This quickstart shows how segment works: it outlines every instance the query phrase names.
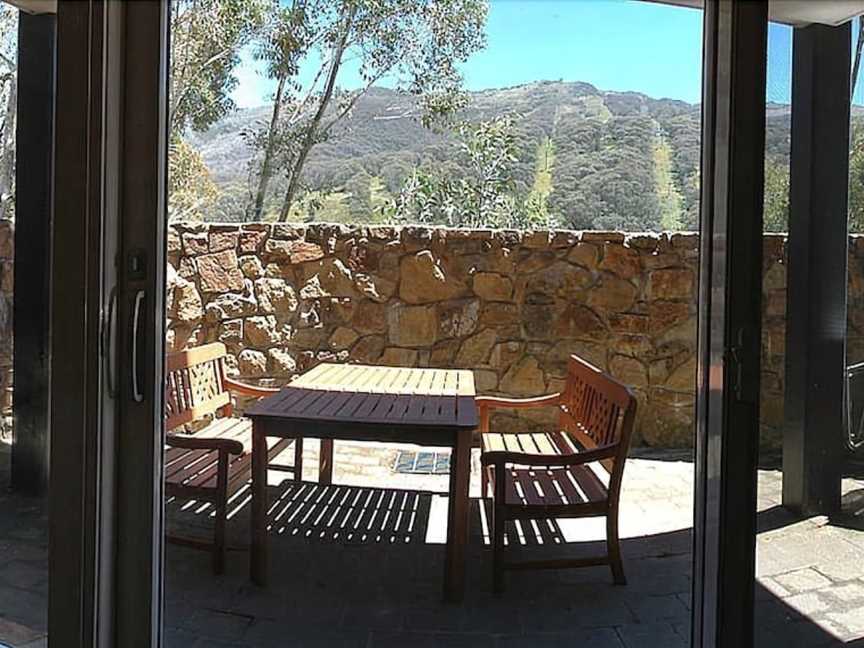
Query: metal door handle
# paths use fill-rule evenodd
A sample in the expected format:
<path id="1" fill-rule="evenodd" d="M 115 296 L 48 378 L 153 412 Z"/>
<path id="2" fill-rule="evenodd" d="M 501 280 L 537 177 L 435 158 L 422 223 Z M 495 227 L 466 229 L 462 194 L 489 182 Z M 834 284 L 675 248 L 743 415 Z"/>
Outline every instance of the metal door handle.
<path id="1" fill-rule="evenodd" d="M 131 360 L 132 376 L 132 384 L 133 398 L 135 402 L 143 402 L 144 397 L 139 380 L 139 354 L 141 350 L 141 346 L 139 338 L 140 330 L 140 320 L 143 309 L 142 307 L 146 294 L 144 290 L 139 290 L 136 294 L 135 298 L 133 316 L 132 345 L 132 356 Z"/>
<path id="2" fill-rule="evenodd" d="M 117 392 L 115 380 L 116 374 L 116 355 L 115 342 L 116 320 L 117 288 L 116 286 L 111 289 L 108 304 L 108 310 L 104 324 L 103 345 L 103 355 L 105 358 L 106 381 L 109 397 L 113 399 L 117 398 Z"/>

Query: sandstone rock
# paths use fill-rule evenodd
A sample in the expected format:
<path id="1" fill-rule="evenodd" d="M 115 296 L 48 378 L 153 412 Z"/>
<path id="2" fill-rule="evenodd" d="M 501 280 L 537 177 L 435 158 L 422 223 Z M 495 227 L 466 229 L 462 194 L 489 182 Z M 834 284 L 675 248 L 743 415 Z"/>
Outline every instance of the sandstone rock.
<path id="1" fill-rule="evenodd" d="M 268 361 L 268 370 L 271 375 L 276 376 L 289 376 L 297 373 L 297 363 L 293 355 L 283 348 L 272 348 L 267 351 Z"/>
<path id="2" fill-rule="evenodd" d="M 610 313 L 608 317 L 609 326 L 611 331 L 623 333 L 644 335 L 649 333 L 650 327 L 650 319 L 647 314 L 625 313 Z"/>
<path id="3" fill-rule="evenodd" d="M 456 339 L 448 339 L 436 343 L 431 352 L 429 360 L 430 366 L 441 368 L 453 368 L 456 354 L 458 352 L 461 342 Z"/>
<path id="4" fill-rule="evenodd" d="M 525 294 L 538 293 L 551 296 L 558 296 L 565 299 L 573 300 L 578 292 L 587 288 L 594 282 L 592 273 L 580 267 L 560 261 L 532 275 L 525 281 Z"/>
<path id="5" fill-rule="evenodd" d="M 649 234 L 635 234 L 626 236 L 625 245 L 631 248 L 650 253 L 655 251 L 658 247 L 659 239 L 657 235 Z"/>
<path id="6" fill-rule="evenodd" d="M 307 231 L 305 227 L 282 223 L 273 224 L 272 233 L 273 238 L 285 240 L 295 240 L 304 238 Z"/>
<path id="7" fill-rule="evenodd" d="M 333 349 L 340 350 L 350 348 L 359 337 L 357 333 L 352 329 L 345 327 L 338 327 L 331 335 L 328 342 L 329 346 Z"/>
<path id="8" fill-rule="evenodd" d="M 630 310 L 634 304 L 637 294 L 637 288 L 629 281 L 610 275 L 604 275 L 600 283 L 589 291 L 587 303 L 592 309 L 610 312 L 622 312 Z"/>
<path id="9" fill-rule="evenodd" d="M 241 319 L 234 319 L 221 322 L 218 328 L 218 340 L 231 348 L 242 343 L 243 339 L 243 323 Z"/>
<path id="10" fill-rule="evenodd" d="M 615 377 L 625 384 L 631 387 L 643 387 L 648 385 L 648 371 L 646 365 L 641 361 L 636 358 L 622 355 L 614 355 L 611 359 L 609 365 L 610 373 Z"/>
<path id="11" fill-rule="evenodd" d="M 478 394 L 487 394 L 496 390 L 498 386 L 498 376 L 497 372 L 489 370 L 474 370 L 475 390 Z"/>
<path id="12" fill-rule="evenodd" d="M 327 336 L 327 330 L 320 326 L 312 326 L 314 327 L 299 328 L 293 334 L 290 340 L 292 347 L 296 349 L 308 350 L 321 348 Z"/>
<path id="13" fill-rule="evenodd" d="M 182 240 L 184 253 L 189 256 L 193 256 L 205 254 L 209 251 L 208 239 L 206 234 L 189 233 L 187 232 L 182 234 Z"/>
<path id="14" fill-rule="evenodd" d="M 690 315 L 691 305 L 685 302 L 653 301 L 648 304 L 649 329 L 656 334 L 689 319 Z"/>
<path id="15" fill-rule="evenodd" d="M 265 349 L 280 341 L 280 337 L 277 330 L 276 318 L 270 314 L 266 316 L 257 316 L 247 318 L 244 322 L 244 340 L 249 346 L 261 349 Z"/>
<path id="16" fill-rule="evenodd" d="M 298 307 L 298 301 L 293 288 L 282 279 L 262 278 L 255 281 L 255 290 L 261 312 L 267 314 L 275 314 L 279 316 L 285 316 L 295 312 Z"/>
<path id="17" fill-rule="evenodd" d="M 439 332 L 441 337 L 460 337 L 471 334 L 475 330 L 479 315 L 480 303 L 478 299 L 441 303 L 438 308 Z"/>
<path id="18" fill-rule="evenodd" d="M 486 272 L 480 272 L 474 275 L 473 282 L 473 290 L 476 295 L 484 300 L 493 301 L 511 301 L 513 294 L 513 283 L 510 278 L 499 274 Z"/>
<path id="19" fill-rule="evenodd" d="M 355 287 L 358 292 L 375 301 L 381 302 L 385 302 L 395 293 L 396 287 L 395 283 L 382 277 L 377 277 L 363 273 L 356 273 L 354 276 Z"/>
<path id="20" fill-rule="evenodd" d="M 209 321 L 214 322 L 222 320 L 253 315 L 257 312 L 257 303 L 251 293 L 238 294 L 234 293 L 220 294 L 206 305 L 205 310 Z"/>
<path id="21" fill-rule="evenodd" d="M 209 252 L 218 252 L 226 250 L 234 250 L 237 248 L 239 239 L 239 227 L 233 226 L 216 226 L 211 226 L 209 233 Z"/>
<path id="22" fill-rule="evenodd" d="M 253 255 L 247 255 L 239 258 L 238 260 L 238 264 L 245 277 L 253 280 L 264 276 L 264 268 L 259 258 Z"/>
<path id="23" fill-rule="evenodd" d="M 695 357 L 691 357 L 685 362 L 673 370 L 667 379 L 664 386 L 668 389 L 677 391 L 694 392 L 695 390 L 697 365 Z"/>
<path id="24" fill-rule="evenodd" d="M 362 334 L 385 333 L 388 325 L 387 316 L 387 307 L 382 304 L 369 301 L 362 301 L 355 307 L 351 322 L 352 327 Z"/>
<path id="25" fill-rule="evenodd" d="M 605 371 L 607 367 L 607 346 L 603 344 L 583 341 L 569 341 L 565 343 L 553 345 L 546 354 L 542 364 L 544 370 L 549 376 L 563 378 L 567 375 L 570 356 L 575 354 L 585 361 Z"/>
<path id="26" fill-rule="evenodd" d="M 523 343 L 516 341 L 507 341 L 509 342 L 498 343 L 494 346 L 489 362 L 490 365 L 502 372 L 508 370 L 517 359 L 523 355 Z"/>
<path id="27" fill-rule="evenodd" d="M 589 308 L 583 305 L 571 303 L 565 307 L 552 323 L 552 329 L 554 337 L 570 339 L 597 339 L 605 337 L 607 333 L 606 327 L 602 320 Z"/>
<path id="28" fill-rule="evenodd" d="M 550 339 L 553 335 L 551 324 L 564 308 L 564 303 L 556 301 L 544 296 L 532 295 L 524 303 L 522 309 L 522 329 L 526 338 L 531 339 Z"/>
<path id="29" fill-rule="evenodd" d="M 486 364 L 492 349 L 497 339 L 497 335 L 493 329 L 485 329 L 475 335 L 468 338 L 463 341 L 455 360 L 456 367 L 464 368 L 472 368 L 478 365 Z"/>
<path id="30" fill-rule="evenodd" d="M 694 272 L 689 269 L 666 269 L 662 270 L 656 270 L 649 273 L 648 288 L 648 294 L 651 299 L 664 299 L 671 300 L 692 298 L 694 287 Z"/>
<path id="31" fill-rule="evenodd" d="M 314 289 L 321 296 L 351 297 L 357 294 L 354 285 L 354 280 L 350 271 L 340 259 L 329 257 L 315 263 L 308 263 L 303 265 L 303 272 L 305 284 L 301 291 L 302 296 L 305 289 L 307 293 Z"/>
<path id="32" fill-rule="evenodd" d="M 245 254 L 257 253 L 261 250 L 268 235 L 267 228 L 252 230 L 246 228 L 251 226 L 245 226 L 243 230 L 239 233 L 238 245 L 240 253 Z"/>
<path id="33" fill-rule="evenodd" d="M 360 338 L 356 343 L 351 350 L 351 358 L 361 363 L 374 363 L 378 361 L 381 356 L 386 345 L 386 342 L 383 336 L 372 335 Z"/>
<path id="34" fill-rule="evenodd" d="M 197 275 L 197 268 L 195 261 L 192 257 L 180 257 L 177 269 L 179 275 L 187 280 L 194 281 Z"/>
<path id="35" fill-rule="evenodd" d="M 599 259 L 599 247 L 593 244 L 585 242 L 580 242 L 572 248 L 566 259 L 570 262 L 589 269 L 596 269 Z"/>
<path id="36" fill-rule="evenodd" d="M 672 253 L 659 253 L 648 255 L 642 257 L 642 264 L 645 269 L 649 271 L 657 269 L 661 269 L 679 267 L 682 263 L 682 259 L 680 255 Z"/>
<path id="37" fill-rule="evenodd" d="M 530 396 L 542 394 L 545 390 L 545 378 L 536 358 L 526 355 L 512 365 L 502 377 L 500 383 L 500 391 L 517 396 Z"/>
<path id="38" fill-rule="evenodd" d="M 423 250 L 415 254 L 406 256 L 401 260 L 400 269 L 399 295 L 402 300 L 411 304 L 420 304 L 441 301 L 456 298 L 464 292 L 464 285 L 448 274 L 447 270 L 441 260 L 437 258 L 428 250 Z"/>
<path id="39" fill-rule="evenodd" d="M 582 233 L 581 239 L 585 242 L 623 244 L 625 237 L 624 233 L 618 232 L 590 231 L 586 231 Z"/>
<path id="40" fill-rule="evenodd" d="M 490 326 L 493 327 L 505 327 L 511 325 L 518 325 L 520 322 L 520 312 L 517 305 L 508 303 L 500 303 L 492 302 L 484 305 L 481 310 L 480 316 L 478 320 L 478 325 L 482 327 Z"/>
<path id="41" fill-rule="evenodd" d="M 438 323 L 434 306 L 400 306 L 389 309 L 387 313 L 388 331 L 388 337 L 391 343 L 398 346 L 417 347 L 430 346 L 436 342 Z"/>
<path id="42" fill-rule="evenodd" d="M 412 367 L 416 366 L 418 354 L 417 350 L 394 347 L 387 347 L 384 351 L 379 360 L 379 364 L 403 367 Z"/>
<path id="43" fill-rule="evenodd" d="M 636 276 L 640 273 L 640 261 L 639 254 L 633 249 L 617 244 L 607 243 L 604 247 L 603 258 L 599 266 L 600 270 L 610 272 L 623 279 L 629 279 Z"/>
<path id="44" fill-rule="evenodd" d="M 539 271 L 549 267 L 556 262 L 557 256 L 555 252 L 548 250 L 538 251 L 534 251 L 523 249 L 516 264 L 517 274 L 521 276 Z"/>
<path id="45" fill-rule="evenodd" d="M 522 243 L 526 248 L 541 249 L 545 249 L 549 248 L 552 234 L 547 230 L 540 230 L 538 231 L 528 231 L 524 233 Z"/>
<path id="46" fill-rule="evenodd" d="M 699 235 L 694 233 L 675 233 L 670 238 L 671 245 L 675 248 L 690 250 L 694 250 L 698 249 L 699 243 Z"/>
<path id="47" fill-rule="evenodd" d="M 217 292 L 221 293 L 237 291 L 244 289 L 244 276 L 238 265 L 237 255 L 232 249 L 220 252 L 202 255 L 197 258 L 197 266 L 201 289 L 206 292 Z"/>
<path id="48" fill-rule="evenodd" d="M 181 238 L 175 228 L 169 226 L 167 232 L 167 255 L 172 256 L 181 254 L 182 248 Z M 2 256 L 8 256 L 6 253 Z"/>
<path id="49" fill-rule="evenodd" d="M 238 355 L 238 366 L 239 374 L 245 378 L 253 378 L 265 375 L 267 368 L 267 356 L 263 353 L 259 351 L 248 349 L 244 349 Z"/>
<path id="50" fill-rule="evenodd" d="M 169 312 L 174 320 L 184 324 L 193 325 L 198 323 L 203 316 L 204 312 L 201 297 L 193 283 L 180 279 L 179 280 L 173 291 L 172 307 Z"/>
<path id="51" fill-rule="evenodd" d="M 325 252 L 319 244 L 306 241 L 290 240 L 278 240 L 271 238 L 266 241 L 265 246 L 265 251 L 275 259 L 281 259 L 293 264 L 305 263 L 319 260 L 324 258 Z"/>

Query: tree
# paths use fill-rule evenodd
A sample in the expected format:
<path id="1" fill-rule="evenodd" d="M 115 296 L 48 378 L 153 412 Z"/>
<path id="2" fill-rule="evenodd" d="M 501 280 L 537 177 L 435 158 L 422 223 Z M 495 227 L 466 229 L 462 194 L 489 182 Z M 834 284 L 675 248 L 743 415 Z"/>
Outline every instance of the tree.
<path id="1" fill-rule="evenodd" d="M 385 208 L 389 220 L 399 222 L 422 223 L 473 228 L 499 227 L 519 229 L 550 225 L 550 219 L 542 208 L 524 191 L 518 192 L 513 170 L 518 162 L 514 118 L 508 114 L 476 123 L 462 122 L 455 127 L 456 151 L 454 156 L 463 172 L 459 175 L 439 169 L 417 169 L 405 180 L 399 197 Z"/>
<path id="2" fill-rule="evenodd" d="M 788 163 L 774 157 L 766 156 L 765 167 L 763 220 L 763 229 L 767 232 L 787 232 L 789 219 L 789 182 L 790 172 Z"/>
<path id="3" fill-rule="evenodd" d="M 209 170 L 198 152 L 183 139 L 178 137 L 173 139 L 169 145 L 169 197 L 168 218 L 169 222 L 184 220 L 204 220 L 206 214 L 216 207 L 220 192 L 211 178 Z"/>
<path id="4" fill-rule="evenodd" d="M 350 115 L 359 98 L 384 77 L 394 80 L 399 89 L 420 97 L 425 123 L 447 116 L 461 106 L 461 77 L 455 67 L 485 44 L 484 26 L 488 8 L 485 0 L 294 0 L 287 6 L 278 6 L 255 55 L 266 64 L 267 74 L 277 83 L 269 122 L 248 138 L 259 151 L 253 175 L 257 181 L 250 217 L 261 219 L 274 173 L 281 172 L 286 180 L 278 220 L 287 221 L 302 181 L 302 172 L 312 148 L 335 134 L 336 127 Z M 349 59 L 362 80 L 361 88 L 348 92 L 339 86 L 340 75 Z M 310 82 L 304 83 L 300 74 L 302 66 L 315 66 Z"/>
<path id="5" fill-rule="evenodd" d="M 11 219 L 14 214 L 14 198 L 17 97 L 17 30 L 18 12 L 10 5 L 0 2 L 0 219 Z"/>
<path id="6" fill-rule="evenodd" d="M 262 0 L 174 0 L 171 4 L 171 44 L 169 108 L 169 219 L 202 218 L 205 208 L 213 208 L 218 192 L 200 155 L 187 144 L 184 138 L 189 130 L 204 131 L 235 108 L 230 95 L 238 83 L 234 71 L 240 59 L 240 51 L 261 28 L 265 6 Z"/>

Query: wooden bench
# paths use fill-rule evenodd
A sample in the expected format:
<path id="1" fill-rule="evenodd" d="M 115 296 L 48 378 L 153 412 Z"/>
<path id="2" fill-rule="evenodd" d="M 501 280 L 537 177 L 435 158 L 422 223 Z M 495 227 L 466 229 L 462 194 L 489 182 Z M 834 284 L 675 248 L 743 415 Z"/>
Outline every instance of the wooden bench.
<path id="1" fill-rule="evenodd" d="M 559 568 L 610 565 L 615 584 L 626 584 L 617 533 L 620 489 L 636 411 L 636 399 L 629 388 L 574 355 L 570 359 L 564 392 L 528 399 L 481 397 L 477 399 L 481 440 L 482 488 L 484 498 L 490 494 L 494 497 L 493 536 L 494 591 L 499 592 L 503 590 L 503 572 L 508 569 Z M 504 525 L 507 520 L 536 520 L 606 516 L 606 555 L 577 559 L 508 562 L 504 560 Z M 532 407 L 555 407 L 558 411 L 558 429 L 540 433 L 491 433 L 489 427 L 491 410 L 498 408 L 522 409 Z"/>
<path id="2" fill-rule="evenodd" d="M 233 380 L 225 374 L 226 347 L 219 342 L 167 355 L 165 401 L 166 417 L 165 482 L 166 496 L 212 503 L 215 509 L 215 529 L 213 542 L 170 535 L 168 541 L 213 551 L 213 570 L 218 574 L 224 571 L 226 547 L 226 527 L 228 502 L 237 492 L 248 484 L 251 473 L 251 420 L 231 417 L 233 406 L 231 393 L 260 398 L 278 393 L 278 389 L 254 387 Z M 302 440 L 279 439 L 268 441 L 268 459 L 270 463 L 294 442 L 295 454 L 293 466 L 270 466 L 289 471 L 299 480 L 302 474 Z M 181 433 L 183 426 L 203 419 L 208 416 L 216 417 L 208 425 L 192 434 Z"/>

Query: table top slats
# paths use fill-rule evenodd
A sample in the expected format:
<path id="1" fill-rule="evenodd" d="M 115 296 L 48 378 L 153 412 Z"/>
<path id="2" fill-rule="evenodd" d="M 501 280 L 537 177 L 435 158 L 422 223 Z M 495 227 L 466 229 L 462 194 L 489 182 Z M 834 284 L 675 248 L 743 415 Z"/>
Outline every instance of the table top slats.
<path id="1" fill-rule="evenodd" d="M 250 417 L 279 418 L 295 420 L 323 421 L 348 424 L 366 423 L 393 426 L 426 426 L 460 428 L 475 428 L 477 423 L 473 375 L 470 371 L 426 368 L 412 368 L 322 363 L 299 376 L 285 387 L 280 393 L 255 404 L 245 413 Z"/>

